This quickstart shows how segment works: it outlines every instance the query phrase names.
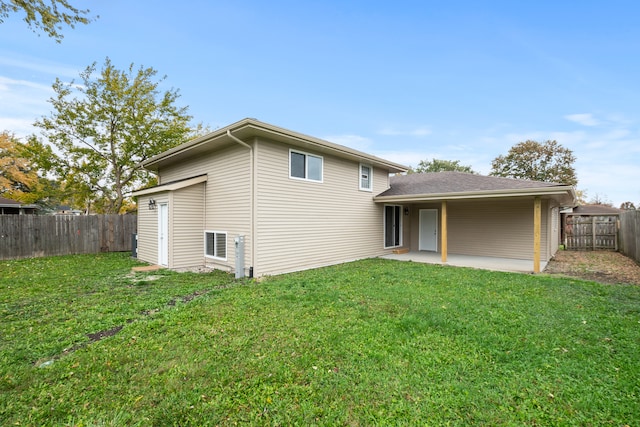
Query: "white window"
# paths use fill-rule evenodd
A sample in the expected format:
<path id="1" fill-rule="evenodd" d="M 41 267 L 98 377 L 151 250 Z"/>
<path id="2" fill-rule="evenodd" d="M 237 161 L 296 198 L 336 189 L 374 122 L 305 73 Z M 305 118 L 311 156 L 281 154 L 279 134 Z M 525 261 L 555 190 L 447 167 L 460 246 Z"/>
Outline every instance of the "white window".
<path id="1" fill-rule="evenodd" d="M 360 164 L 359 171 L 360 171 L 359 184 L 359 190 L 372 191 L 372 166 L 364 164 Z"/>
<path id="2" fill-rule="evenodd" d="M 291 178 L 322 182 L 323 178 L 323 159 L 321 156 L 317 156 L 307 153 L 290 150 L 290 176 Z"/>
<path id="3" fill-rule="evenodd" d="M 214 258 L 218 259 L 225 260 L 227 259 L 226 251 L 227 252 L 227 232 L 205 231 L 205 256 Z"/>

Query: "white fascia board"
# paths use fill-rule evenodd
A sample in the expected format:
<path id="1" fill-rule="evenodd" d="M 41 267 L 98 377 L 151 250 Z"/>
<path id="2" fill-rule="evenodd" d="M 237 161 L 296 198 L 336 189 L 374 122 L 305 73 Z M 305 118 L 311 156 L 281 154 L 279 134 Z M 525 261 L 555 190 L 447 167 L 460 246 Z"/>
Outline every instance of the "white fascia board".
<path id="1" fill-rule="evenodd" d="M 173 191 L 193 185 L 204 182 L 206 182 L 208 178 L 207 175 L 203 175 L 169 184 L 156 186 L 151 188 L 141 190 L 132 192 L 131 196 L 139 196 L 151 194 L 155 194 L 161 192 L 169 191 Z"/>
<path id="2" fill-rule="evenodd" d="M 374 202 L 387 202 L 392 201 L 412 202 L 431 201 L 450 200 L 469 199 L 492 198 L 544 196 L 551 195 L 561 195 L 575 197 L 575 195 L 572 187 L 564 186 L 548 187 L 526 189 L 500 190 L 463 192 L 447 193 L 437 193 L 410 195 L 378 196 L 374 197 Z"/>

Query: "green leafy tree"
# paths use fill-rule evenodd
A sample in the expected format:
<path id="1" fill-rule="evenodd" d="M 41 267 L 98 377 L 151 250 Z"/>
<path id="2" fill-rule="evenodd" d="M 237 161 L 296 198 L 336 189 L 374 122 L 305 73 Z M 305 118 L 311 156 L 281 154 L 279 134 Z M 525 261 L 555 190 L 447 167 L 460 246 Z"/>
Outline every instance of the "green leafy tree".
<path id="1" fill-rule="evenodd" d="M 561 183 L 567 185 L 577 185 L 577 178 L 573 164 L 575 160 L 572 151 L 562 146 L 555 141 L 548 140 L 543 143 L 529 140 L 518 143 L 511 148 L 506 156 L 501 155 L 492 161 L 492 171 L 489 175 L 539 181 Z"/>
<path id="2" fill-rule="evenodd" d="M 40 175 L 38 166 L 31 154 L 31 146 L 27 143 L 23 143 L 11 133 L 5 131 L 0 133 L 0 196 L 29 204 L 36 204 L 45 210 L 59 203 L 61 194 L 57 183 Z M 42 157 L 46 157 L 46 151 L 41 153 Z"/>
<path id="3" fill-rule="evenodd" d="M 22 145 L 18 139 L 12 134 L 6 131 L 0 132 L 0 196 L 19 201 L 31 203 L 32 201 L 29 195 L 32 189 L 37 185 L 39 177 L 29 161 L 22 152 Z"/>
<path id="4" fill-rule="evenodd" d="M 49 100 L 54 110 L 49 117 L 45 117 L 35 123 L 55 149 L 47 148 L 47 144 L 34 137 L 30 141 L 30 151 L 41 168 L 57 177 L 65 191 L 73 192 L 74 200 L 97 212 L 108 213 L 119 213 L 126 204 L 126 194 L 154 180 L 139 164 L 154 155 L 174 147 L 184 141 L 192 133 L 188 123 L 192 116 L 186 115 L 187 107 L 176 107 L 175 103 L 179 96 L 177 90 L 159 91 L 159 84 L 165 79 L 153 80 L 157 73 L 153 68 L 140 68 L 135 71 L 132 63 L 126 71 L 117 70 L 108 58 L 97 77 L 95 63 L 82 72 L 80 85 L 74 82 L 64 83 L 57 78 L 53 86 L 56 95 Z"/>
<path id="5" fill-rule="evenodd" d="M 463 172 L 467 173 L 476 174 L 476 172 L 470 166 L 460 165 L 460 161 L 458 160 L 453 161 L 449 160 L 440 160 L 435 158 L 430 161 L 428 160 L 421 160 L 416 168 L 411 170 L 410 172 L 421 173 L 433 172 L 452 171 Z"/>
<path id="6" fill-rule="evenodd" d="M 58 43 L 62 41 L 63 36 L 61 32 L 63 24 L 75 29 L 75 24 L 88 24 L 93 19 L 88 17 L 90 10 L 84 10 L 76 8 L 66 0 L 0 0 L 0 23 L 2 23 L 12 14 L 23 12 L 24 16 L 23 19 L 34 32 L 42 31 L 50 37 L 54 38 Z"/>

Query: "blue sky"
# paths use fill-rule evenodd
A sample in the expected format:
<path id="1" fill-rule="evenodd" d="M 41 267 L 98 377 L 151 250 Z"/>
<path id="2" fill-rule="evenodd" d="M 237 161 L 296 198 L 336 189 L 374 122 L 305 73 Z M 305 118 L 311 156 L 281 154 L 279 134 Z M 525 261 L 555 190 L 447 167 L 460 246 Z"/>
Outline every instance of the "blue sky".
<path id="1" fill-rule="evenodd" d="M 196 1 L 98 0 L 71 2 L 100 16 L 94 23 L 68 30 L 62 43 L 32 33 L 16 15 L 0 24 L 0 130 L 6 129 L 21 137 L 35 132 L 33 120 L 50 113 L 51 85 L 57 77 L 68 82 L 95 61 L 100 67 L 107 56 L 122 70 L 130 65 L 152 67 L 167 77 L 163 85 L 180 90 L 179 106 L 188 106 L 193 119 L 214 129 L 248 117 L 329 140 L 414 167 L 422 159 L 458 160 L 487 175 L 492 160 L 520 141 L 554 139 L 575 153 L 579 189 L 617 204 L 628 200 L 640 205 L 640 24 L 640 2 L 632 1 L 419 1 Z"/>

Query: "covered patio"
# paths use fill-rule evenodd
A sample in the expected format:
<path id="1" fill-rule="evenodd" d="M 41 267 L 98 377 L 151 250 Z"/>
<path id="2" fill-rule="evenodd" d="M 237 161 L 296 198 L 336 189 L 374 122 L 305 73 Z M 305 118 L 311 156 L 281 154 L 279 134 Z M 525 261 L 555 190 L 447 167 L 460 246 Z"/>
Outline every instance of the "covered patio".
<path id="1" fill-rule="evenodd" d="M 385 241 L 385 249 L 393 249 L 393 253 L 386 256 L 393 259 L 488 269 L 492 270 L 540 273 L 558 249 L 560 233 L 559 211 L 562 207 L 574 205 L 575 193 L 573 187 L 559 184 L 480 175 L 449 171 L 432 173 L 417 173 L 390 177 L 390 189 L 373 198 L 375 202 L 383 205 Z"/>
<path id="2" fill-rule="evenodd" d="M 441 253 L 421 251 L 414 251 L 406 253 L 396 253 L 383 256 L 381 258 L 403 261 L 409 261 L 422 263 L 446 265 L 460 267 L 465 267 L 497 271 L 527 273 L 534 273 L 533 265 L 531 260 L 527 260 L 495 257 L 449 254 L 445 263 L 442 259 Z M 547 266 L 547 261 L 541 261 L 540 266 L 541 272 Z"/>

